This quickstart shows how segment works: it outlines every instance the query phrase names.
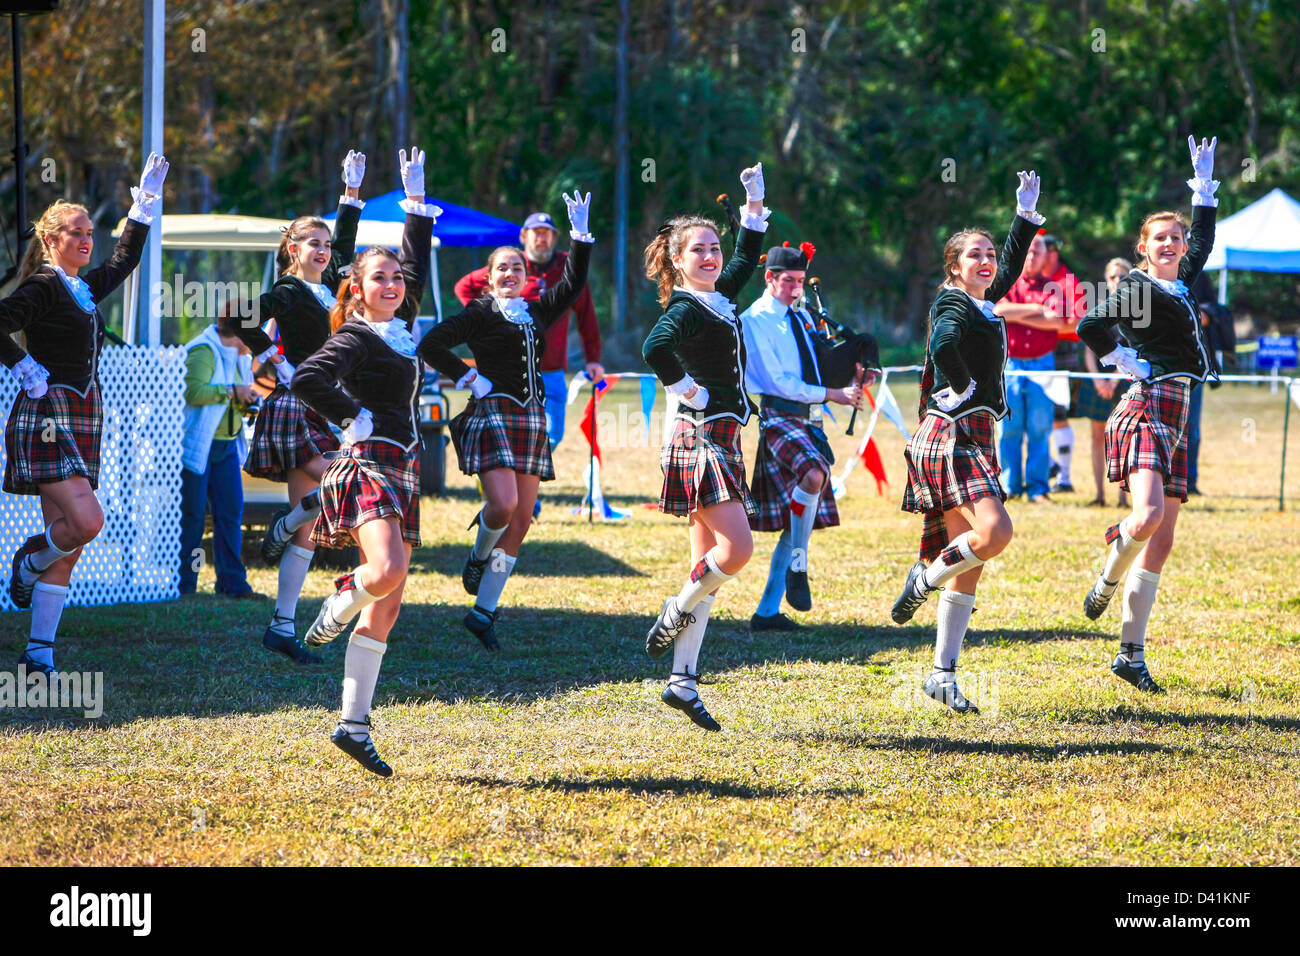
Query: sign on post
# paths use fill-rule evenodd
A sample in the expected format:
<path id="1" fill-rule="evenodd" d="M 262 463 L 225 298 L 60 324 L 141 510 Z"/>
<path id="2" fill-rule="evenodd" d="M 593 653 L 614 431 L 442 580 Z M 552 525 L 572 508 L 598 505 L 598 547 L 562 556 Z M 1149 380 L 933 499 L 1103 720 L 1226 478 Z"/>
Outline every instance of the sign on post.
<path id="1" fill-rule="evenodd" d="M 1258 340 L 1257 369 L 1265 369 L 1297 368 L 1300 357 L 1300 348 L 1298 348 L 1298 336 L 1261 336 Z"/>

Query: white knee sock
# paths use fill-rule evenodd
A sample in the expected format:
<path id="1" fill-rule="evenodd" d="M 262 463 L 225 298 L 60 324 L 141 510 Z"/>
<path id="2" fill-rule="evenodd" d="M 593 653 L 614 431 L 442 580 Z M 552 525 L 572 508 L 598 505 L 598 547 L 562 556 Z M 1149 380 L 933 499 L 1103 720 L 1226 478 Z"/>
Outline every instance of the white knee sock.
<path id="1" fill-rule="evenodd" d="M 340 593 L 331 607 L 332 615 L 338 623 L 345 624 L 351 621 L 359 614 L 362 609 L 380 599 L 384 595 L 374 595 L 367 591 L 362 582 L 361 567 L 353 571 L 353 587 Z"/>
<path id="2" fill-rule="evenodd" d="M 386 650 L 386 644 L 369 637 L 353 634 L 350 638 L 345 656 L 342 695 L 341 719 L 352 724 L 362 723 L 368 718 L 383 656 Z"/>
<path id="3" fill-rule="evenodd" d="M 680 613 L 690 612 L 702 599 L 734 576 L 723 572 L 718 565 L 716 557 L 718 550 L 716 546 L 707 552 L 693 568 L 687 581 L 675 599 L 676 608 Z"/>
<path id="4" fill-rule="evenodd" d="M 1133 663 L 1143 662 L 1146 631 L 1150 615 L 1154 605 L 1161 575 L 1138 567 L 1130 573 L 1124 590 L 1121 629 L 1121 654 Z"/>
<path id="5" fill-rule="evenodd" d="M 1129 529 L 1129 518 L 1125 517 L 1117 527 L 1116 536 L 1109 548 L 1105 564 L 1101 576 L 1099 591 L 1106 596 L 1112 595 L 1119 583 L 1121 583 L 1135 559 L 1145 545 L 1145 541 L 1139 541 L 1131 536 Z"/>
<path id="6" fill-rule="evenodd" d="M 927 569 L 924 576 L 925 584 L 932 589 L 941 587 L 948 581 L 959 575 L 982 565 L 986 562 L 976 556 L 970 544 L 970 531 L 960 535 L 941 551 L 938 557 Z"/>
<path id="7" fill-rule="evenodd" d="M 1071 485 L 1070 472 L 1074 439 L 1074 434 L 1072 428 L 1068 423 L 1053 429 L 1050 439 L 1056 451 L 1059 468 L 1058 482 L 1067 485 Z"/>
<path id="8" fill-rule="evenodd" d="M 495 529 L 488 527 L 480 512 L 480 518 L 477 528 L 476 538 L 473 548 L 473 557 L 478 560 L 484 560 L 489 557 L 508 525 Z"/>
<path id="9" fill-rule="evenodd" d="M 320 496 L 319 491 L 313 491 L 305 496 L 292 510 L 278 521 L 273 532 L 276 539 L 281 542 L 287 541 L 297 530 L 315 519 L 320 514 Z"/>
<path id="10" fill-rule="evenodd" d="M 944 591 L 940 596 L 937 611 L 937 628 L 934 664 L 935 669 L 955 667 L 975 604 L 975 595 L 949 590 Z M 951 670 L 942 678 L 942 682 L 955 678 Z"/>
<path id="11" fill-rule="evenodd" d="M 678 676 L 684 673 L 698 675 L 698 658 L 715 595 L 709 594 L 699 600 L 693 611 L 695 622 L 687 627 L 675 640 L 673 646 L 673 676 L 670 676 L 668 685 L 682 700 L 690 700 L 697 695 L 697 683 L 694 677 L 686 677 Z"/>
<path id="12" fill-rule="evenodd" d="M 518 557 L 510 555 L 498 548 L 491 551 L 488 557 L 488 564 L 484 571 L 474 606 L 486 611 L 495 611 L 506 583 L 516 564 Z"/>
<path id="13" fill-rule="evenodd" d="M 790 524 L 792 548 L 790 570 L 806 572 L 808 567 L 807 551 L 817 514 L 820 494 L 809 493 L 797 486 L 793 489 L 790 513 Z"/>
<path id="14" fill-rule="evenodd" d="M 52 526 L 46 528 L 44 534 L 46 547 L 28 555 L 19 563 L 19 573 L 23 583 L 29 585 L 38 580 L 41 573 L 57 561 L 72 554 L 76 549 L 65 551 L 59 548 L 53 541 L 50 532 Z"/>
<path id="15" fill-rule="evenodd" d="M 287 623 L 281 622 L 279 631 L 292 633 L 298 600 L 313 558 L 314 552 L 293 544 L 287 544 L 278 569 L 278 586 L 274 613 L 277 618 L 288 619 Z"/>
<path id="16" fill-rule="evenodd" d="M 33 590 L 31 608 L 30 640 L 27 649 L 28 655 L 38 662 L 49 666 L 53 666 L 53 648 L 34 643 L 38 641 L 54 642 L 58 626 L 69 589 L 67 586 L 60 586 L 37 582 Z"/>

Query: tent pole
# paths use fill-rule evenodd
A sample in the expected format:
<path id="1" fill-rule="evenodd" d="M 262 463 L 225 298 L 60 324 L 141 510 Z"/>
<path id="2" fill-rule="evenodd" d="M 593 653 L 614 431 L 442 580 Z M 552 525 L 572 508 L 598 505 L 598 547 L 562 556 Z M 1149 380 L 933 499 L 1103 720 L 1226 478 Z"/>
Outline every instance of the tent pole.
<path id="1" fill-rule="evenodd" d="M 1284 390 L 1285 407 L 1284 416 L 1284 428 L 1282 442 L 1282 448 L 1279 495 L 1279 511 L 1284 511 L 1285 472 L 1290 411 L 1292 400 L 1292 387 L 1295 381 L 1294 379 L 1288 379 L 1287 386 Z"/>
<path id="2" fill-rule="evenodd" d="M 1227 306 L 1228 280 L 1228 271 L 1225 264 L 1224 268 L 1220 270 L 1219 283 L 1219 291 L 1218 300 L 1220 304 Z"/>

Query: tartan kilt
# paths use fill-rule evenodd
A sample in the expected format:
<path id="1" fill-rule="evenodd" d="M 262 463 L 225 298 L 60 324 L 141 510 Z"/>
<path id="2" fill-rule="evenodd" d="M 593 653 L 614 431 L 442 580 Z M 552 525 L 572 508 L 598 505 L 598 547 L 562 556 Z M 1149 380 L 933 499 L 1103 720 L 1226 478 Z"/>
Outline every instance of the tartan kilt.
<path id="1" fill-rule="evenodd" d="M 1187 463 L 1187 433 L 1191 388 L 1187 382 L 1176 380 L 1167 380 L 1150 384 L 1136 382 L 1126 391 L 1110 416 L 1106 425 L 1105 442 L 1109 481 L 1129 490 L 1129 475 L 1140 469 L 1154 469 L 1164 474 L 1164 495 L 1187 501 L 1188 478 Z"/>
<path id="2" fill-rule="evenodd" d="M 544 481 L 554 480 L 555 474 L 549 444 L 544 407 L 534 402 L 522 408 L 511 399 L 499 396 L 489 396 L 482 399 L 470 399 L 465 410 L 450 421 L 449 429 L 462 474 L 475 475 L 497 468 L 509 468 L 519 473 L 535 475 Z"/>
<path id="3" fill-rule="evenodd" d="M 84 398 L 69 387 L 52 386 L 41 399 L 32 399 L 21 389 L 8 416 L 5 434 L 6 460 L 3 490 L 12 494 L 39 495 L 39 484 L 59 482 L 78 475 L 85 477 L 93 490 L 98 487 L 102 430 L 102 406 L 99 383 L 92 382 Z"/>
<path id="4" fill-rule="evenodd" d="M 419 522 L 419 445 L 409 453 L 390 442 L 369 440 L 345 447 L 333 457 L 322 477 L 320 488 L 321 510 L 310 535 L 314 544 L 337 548 L 355 543 L 351 532 L 368 522 L 388 517 L 400 518 L 403 540 L 415 547 L 420 545 Z"/>
<path id="5" fill-rule="evenodd" d="M 1108 420 L 1109 416 L 1123 396 L 1124 391 L 1118 384 L 1110 400 L 1103 398 L 1096 388 L 1096 380 L 1083 380 L 1076 404 L 1079 417 L 1083 417 L 1093 421 L 1103 422 Z"/>
<path id="6" fill-rule="evenodd" d="M 753 531 L 783 531 L 789 526 L 792 495 L 800 479 L 813 468 L 821 470 L 827 477 L 818 505 L 814 529 L 839 525 L 838 512 L 830 482 L 831 464 L 817 447 L 807 422 L 792 414 L 766 409 L 761 414 L 761 432 L 750 487 L 757 510 L 748 520 Z"/>
<path id="7" fill-rule="evenodd" d="M 249 475 L 287 483 L 289 471 L 304 466 L 317 457 L 339 449 L 340 444 L 325 418 L 305 404 L 282 385 L 278 385 L 259 410 L 254 426 L 254 432 L 244 469 Z"/>
<path id="8" fill-rule="evenodd" d="M 908 480 L 902 504 L 902 510 L 925 515 L 919 554 L 922 560 L 933 560 L 949 542 L 943 512 L 985 497 L 1006 499 L 999 479 L 1000 472 L 994 435 L 994 417 L 989 411 L 977 411 L 954 422 L 935 414 L 926 414 L 904 449 L 908 468 Z"/>
<path id="9" fill-rule="evenodd" d="M 679 415 L 675 420 L 672 436 L 661 450 L 660 462 L 664 477 L 658 510 L 668 515 L 687 516 L 698 509 L 730 501 L 739 501 L 749 516 L 757 513 L 757 506 L 747 487 L 740 440 L 741 424 L 730 417 L 700 423 Z"/>

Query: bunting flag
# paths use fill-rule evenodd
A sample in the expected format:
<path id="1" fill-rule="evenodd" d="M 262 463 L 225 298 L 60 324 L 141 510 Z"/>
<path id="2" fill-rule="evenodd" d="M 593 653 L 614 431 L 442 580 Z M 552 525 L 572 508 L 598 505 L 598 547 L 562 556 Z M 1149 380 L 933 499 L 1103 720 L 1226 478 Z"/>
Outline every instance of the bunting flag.
<path id="1" fill-rule="evenodd" d="M 658 383 L 654 376 L 646 376 L 641 378 L 639 383 L 640 387 L 642 411 L 645 424 L 642 446 L 648 446 L 649 440 L 651 416 L 656 399 Z"/>
<path id="2" fill-rule="evenodd" d="M 596 428 L 596 416 L 595 405 L 620 379 L 620 375 L 607 376 L 599 383 L 594 386 L 594 393 L 587 403 L 580 426 L 581 432 L 586 438 L 592 450 L 595 459 L 603 464 Z"/>
<path id="3" fill-rule="evenodd" d="M 862 442 L 858 450 L 858 456 L 863 464 L 876 480 L 878 493 L 882 497 L 885 493 L 885 487 L 888 483 L 885 472 L 883 463 L 873 436 L 874 426 L 877 419 L 883 412 L 877 405 L 876 401 L 868 389 L 863 389 L 863 394 L 871 408 L 873 413 Z"/>
<path id="4" fill-rule="evenodd" d="M 566 405 L 572 405 L 580 392 L 592 382 L 584 373 L 576 374 L 569 384 Z"/>
<path id="5" fill-rule="evenodd" d="M 876 403 L 881 415 L 893 424 L 902 434 L 905 440 L 910 440 L 910 434 L 905 424 L 903 413 L 891 391 L 888 387 L 883 377 L 879 385 Z"/>

